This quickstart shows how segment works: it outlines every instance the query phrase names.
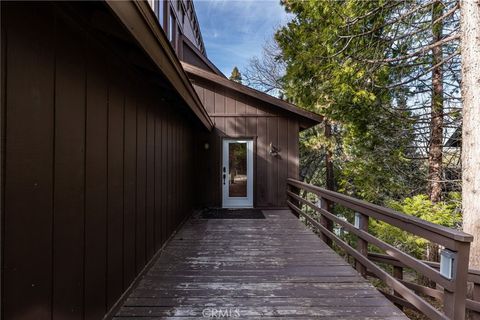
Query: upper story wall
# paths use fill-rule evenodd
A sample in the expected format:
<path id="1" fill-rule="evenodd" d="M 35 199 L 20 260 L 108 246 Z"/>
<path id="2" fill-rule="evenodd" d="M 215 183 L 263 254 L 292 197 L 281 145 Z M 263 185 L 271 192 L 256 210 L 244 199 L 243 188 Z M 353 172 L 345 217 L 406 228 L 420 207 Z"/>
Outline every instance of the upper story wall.
<path id="1" fill-rule="evenodd" d="M 160 24 L 167 35 L 167 36 L 178 55 L 181 56 L 181 54 L 183 47 L 182 37 L 186 37 L 201 53 L 206 56 L 206 52 L 201 33 L 193 2 L 192 0 L 148 0 L 158 19 Z"/>

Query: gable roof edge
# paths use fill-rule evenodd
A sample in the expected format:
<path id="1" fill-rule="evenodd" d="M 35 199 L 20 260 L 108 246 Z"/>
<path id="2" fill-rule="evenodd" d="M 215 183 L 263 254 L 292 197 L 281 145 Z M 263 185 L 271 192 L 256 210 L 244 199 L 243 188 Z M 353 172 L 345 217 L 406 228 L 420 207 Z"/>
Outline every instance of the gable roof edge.
<path id="1" fill-rule="evenodd" d="M 312 124 L 307 127 L 323 122 L 323 116 L 317 114 L 300 108 L 290 103 L 249 87 L 220 76 L 213 73 L 184 62 L 181 63 L 186 73 L 206 80 L 248 96 L 295 114 L 307 120 Z"/>
<path id="2" fill-rule="evenodd" d="M 214 72 L 218 75 L 222 77 L 227 78 L 209 59 L 200 52 L 198 48 L 196 48 L 194 44 L 186 37 L 182 35 L 181 37 L 184 44 L 186 44 L 199 59 L 203 62 Z M 184 62 L 183 59 L 179 59 L 183 62 Z"/>

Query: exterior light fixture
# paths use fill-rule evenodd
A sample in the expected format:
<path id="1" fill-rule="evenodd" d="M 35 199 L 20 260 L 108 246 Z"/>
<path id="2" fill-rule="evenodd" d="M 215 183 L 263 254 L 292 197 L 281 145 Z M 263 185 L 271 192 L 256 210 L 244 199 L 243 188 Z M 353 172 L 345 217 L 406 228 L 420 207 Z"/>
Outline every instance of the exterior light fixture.
<path id="1" fill-rule="evenodd" d="M 279 148 L 274 146 L 272 142 L 269 145 L 269 151 L 270 155 L 274 156 L 275 157 L 279 156 L 280 149 Z"/>
<path id="2" fill-rule="evenodd" d="M 447 249 L 443 249 L 441 252 L 440 259 L 440 274 L 444 277 L 450 280 L 453 279 L 454 265 L 454 261 L 456 257 L 456 253 Z"/>
<path id="3" fill-rule="evenodd" d="M 354 227 L 358 229 L 360 228 L 360 213 L 356 212 L 355 211 L 354 220 Z"/>

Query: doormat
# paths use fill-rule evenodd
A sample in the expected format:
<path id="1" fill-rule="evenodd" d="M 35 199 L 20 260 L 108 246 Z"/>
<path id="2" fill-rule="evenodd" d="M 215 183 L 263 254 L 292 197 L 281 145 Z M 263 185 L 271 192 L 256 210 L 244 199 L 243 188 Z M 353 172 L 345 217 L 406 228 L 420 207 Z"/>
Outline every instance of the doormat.
<path id="1" fill-rule="evenodd" d="M 266 219 L 261 209 L 220 209 L 212 208 L 210 209 L 206 209 L 199 213 L 197 217 L 199 219 Z"/>

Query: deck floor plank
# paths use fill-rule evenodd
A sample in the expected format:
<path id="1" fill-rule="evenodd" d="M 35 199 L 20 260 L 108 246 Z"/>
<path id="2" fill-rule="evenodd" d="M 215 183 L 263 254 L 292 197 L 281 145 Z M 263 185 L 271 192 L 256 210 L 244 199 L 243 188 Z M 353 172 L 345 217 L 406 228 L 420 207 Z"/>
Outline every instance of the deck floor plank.
<path id="1" fill-rule="evenodd" d="M 406 316 L 287 210 L 264 210 L 265 219 L 190 219 L 164 249 L 159 257 L 133 289 L 115 316 L 116 320 L 141 319 L 191 319 L 208 318 L 210 311 L 232 312 L 230 317 L 244 319 L 337 319 L 374 319 L 407 320 Z"/>

